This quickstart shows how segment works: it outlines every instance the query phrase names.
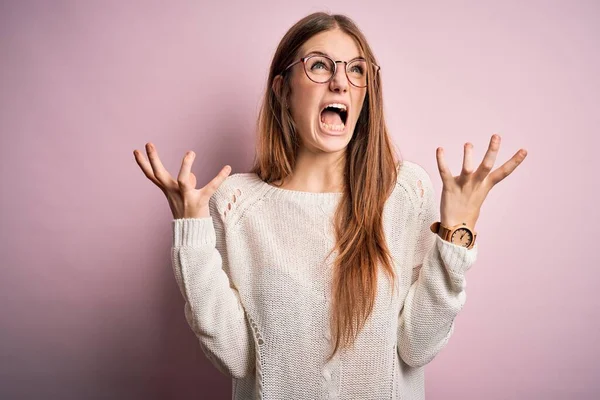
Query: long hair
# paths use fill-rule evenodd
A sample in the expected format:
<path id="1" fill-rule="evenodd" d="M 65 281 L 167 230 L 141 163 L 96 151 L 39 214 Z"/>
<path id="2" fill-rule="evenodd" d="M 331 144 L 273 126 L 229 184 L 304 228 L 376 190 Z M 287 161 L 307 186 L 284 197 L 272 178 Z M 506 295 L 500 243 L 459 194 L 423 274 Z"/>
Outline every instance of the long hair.
<path id="1" fill-rule="evenodd" d="M 397 158 L 384 120 L 380 74 L 368 72 L 367 92 L 353 135 L 346 149 L 345 158 L 344 192 L 334 216 L 336 243 L 331 252 L 338 251 L 333 267 L 332 298 L 330 314 L 331 330 L 334 345 L 330 360 L 340 348 L 352 346 L 373 309 L 377 292 L 378 262 L 394 284 L 396 278 L 390 253 L 385 239 L 382 214 L 385 202 L 394 189 L 401 160 Z M 276 50 L 271 64 L 264 98 L 258 116 L 255 160 L 251 171 L 268 183 L 284 179 L 293 173 L 300 142 L 294 121 L 286 106 L 290 88 L 289 74 L 284 74 L 280 94 L 275 93 L 272 89 L 273 79 L 295 60 L 302 45 L 314 35 L 329 30 L 340 29 L 354 39 L 367 61 L 378 64 L 363 34 L 351 19 L 343 15 L 316 12 L 305 17 L 292 26 L 283 37 Z"/>

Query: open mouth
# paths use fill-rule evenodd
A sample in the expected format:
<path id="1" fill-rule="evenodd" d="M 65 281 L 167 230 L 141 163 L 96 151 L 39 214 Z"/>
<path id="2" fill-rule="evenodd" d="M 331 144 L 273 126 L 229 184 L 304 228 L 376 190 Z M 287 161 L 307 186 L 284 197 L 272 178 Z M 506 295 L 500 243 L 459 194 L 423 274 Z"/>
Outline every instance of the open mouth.
<path id="1" fill-rule="evenodd" d="M 328 130 L 333 131 L 343 131 L 345 127 L 347 120 L 348 114 L 346 109 L 341 107 L 333 106 L 328 106 L 322 110 L 320 115 L 320 119 L 322 126 Z"/>

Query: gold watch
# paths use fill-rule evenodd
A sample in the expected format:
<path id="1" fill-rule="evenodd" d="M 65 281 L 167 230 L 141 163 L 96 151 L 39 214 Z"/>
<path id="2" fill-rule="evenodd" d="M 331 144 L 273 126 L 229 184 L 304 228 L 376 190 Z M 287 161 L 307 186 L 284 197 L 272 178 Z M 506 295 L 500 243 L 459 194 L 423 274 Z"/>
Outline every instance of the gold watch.
<path id="1" fill-rule="evenodd" d="M 457 245 L 471 249 L 474 245 L 476 240 L 477 234 L 464 223 L 458 224 L 451 227 L 447 227 L 443 225 L 439 221 L 433 223 L 430 228 L 432 232 L 438 234 L 443 239 Z"/>

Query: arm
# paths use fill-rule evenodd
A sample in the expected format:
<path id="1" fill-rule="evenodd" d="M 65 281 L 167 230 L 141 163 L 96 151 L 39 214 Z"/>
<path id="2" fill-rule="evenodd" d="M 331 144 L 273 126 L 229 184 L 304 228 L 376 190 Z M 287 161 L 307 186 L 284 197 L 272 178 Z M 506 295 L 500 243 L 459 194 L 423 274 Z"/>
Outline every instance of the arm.
<path id="1" fill-rule="evenodd" d="M 470 250 L 444 240 L 439 235 L 432 233 L 429 227 L 434 222 L 439 220 L 439 212 L 434 199 L 434 192 L 430 177 L 422 167 L 418 166 L 412 178 L 415 184 L 414 196 L 417 200 L 416 211 L 417 217 L 415 222 L 418 232 L 415 248 L 413 276 L 412 282 L 399 317 L 398 346 L 399 355 L 409 366 L 420 367 L 430 362 L 446 345 L 454 330 L 454 320 L 466 302 L 466 283 L 465 274 L 476 260 L 478 243 Z M 416 185 L 418 180 L 422 181 L 422 189 Z"/>
<path id="2" fill-rule="evenodd" d="M 225 375 L 235 378 L 242 378 L 253 370 L 255 357 L 253 335 L 246 318 L 244 309 L 237 290 L 231 283 L 228 275 L 225 271 L 229 270 L 225 245 L 224 224 L 215 204 L 215 197 L 220 195 L 220 189 L 211 197 L 209 205 L 211 217 L 202 218 L 190 218 L 174 219 L 172 223 L 173 231 L 172 264 L 176 280 L 185 301 L 184 311 L 187 322 L 199 340 L 202 350 L 215 367 Z"/>

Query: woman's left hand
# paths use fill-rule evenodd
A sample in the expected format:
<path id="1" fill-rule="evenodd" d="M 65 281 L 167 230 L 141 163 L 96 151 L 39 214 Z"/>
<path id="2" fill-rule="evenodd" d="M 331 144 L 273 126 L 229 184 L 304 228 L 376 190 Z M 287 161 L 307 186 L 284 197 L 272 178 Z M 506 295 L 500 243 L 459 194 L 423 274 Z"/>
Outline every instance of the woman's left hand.
<path id="1" fill-rule="evenodd" d="M 462 170 L 460 176 L 454 177 L 445 162 L 443 155 L 443 148 L 438 147 L 436 153 L 439 172 L 443 183 L 440 210 L 441 224 L 450 227 L 465 222 L 469 228 L 474 229 L 483 202 L 490 190 L 497 184 L 513 172 L 527 156 L 527 151 L 521 148 L 513 157 L 491 173 L 500 145 L 500 135 L 494 134 L 491 138 L 490 144 L 482 162 L 477 170 L 473 171 L 472 162 L 472 144 L 468 142 L 464 145 L 464 156 Z"/>

